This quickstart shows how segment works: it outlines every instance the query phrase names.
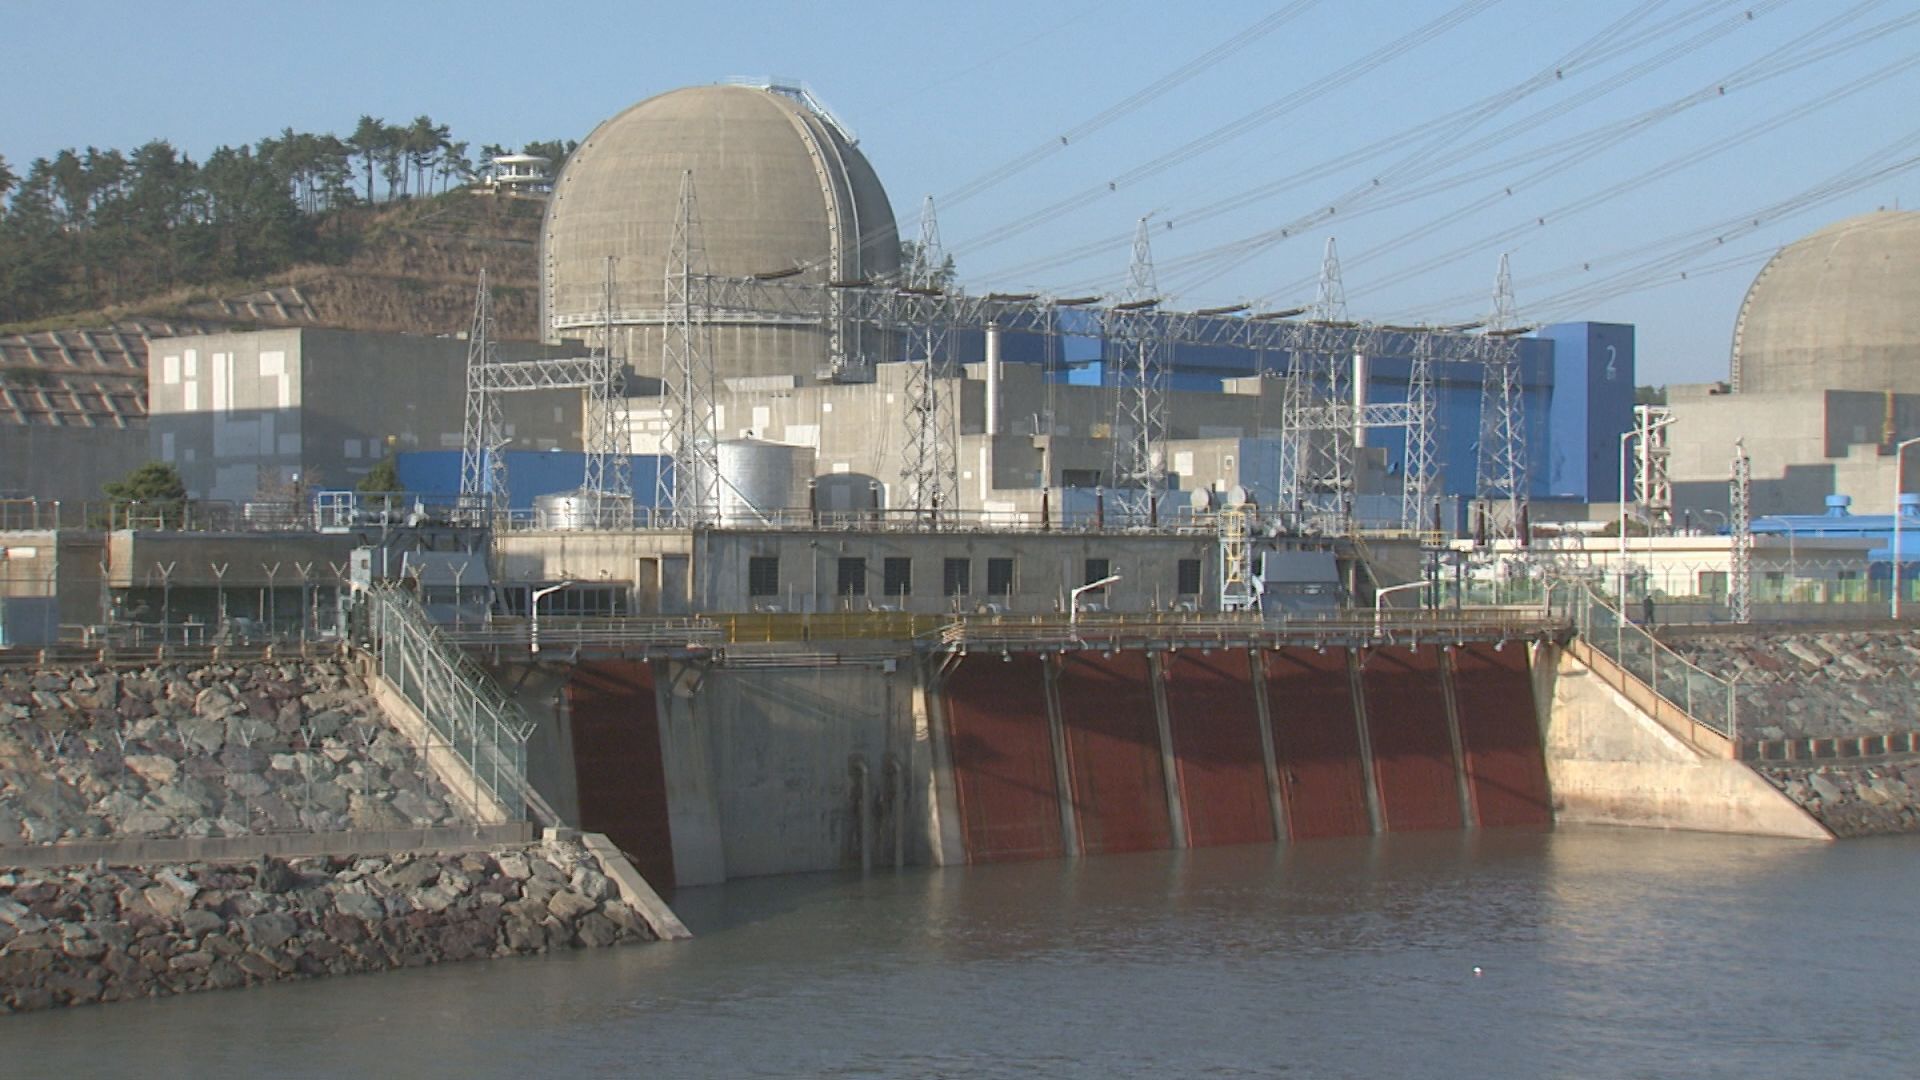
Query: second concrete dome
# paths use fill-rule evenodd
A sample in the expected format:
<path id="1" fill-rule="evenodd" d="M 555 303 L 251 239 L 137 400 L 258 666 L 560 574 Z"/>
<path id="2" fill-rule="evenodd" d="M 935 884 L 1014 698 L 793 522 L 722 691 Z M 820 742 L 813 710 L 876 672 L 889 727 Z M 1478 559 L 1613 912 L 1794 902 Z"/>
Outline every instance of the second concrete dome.
<path id="1" fill-rule="evenodd" d="M 556 176 L 542 234 L 542 326 L 548 338 L 596 338 L 603 316 L 607 256 L 615 259 L 614 315 L 631 368 L 642 376 L 658 374 L 665 285 L 684 173 L 691 172 L 707 272 L 733 278 L 803 267 L 798 280 L 811 283 L 886 277 L 899 269 L 899 241 L 890 202 L 874 171 L 840 126 L 792 90 L 740 85 L 713 85 L 676 90 L 641 102 L 597 126 Z M 816 321 L 716 317 L 710 341 L 718 376 L 796 375 L 811 378 L 833 363 L 831 335 Z M 839 347 L 845 361 L 876 360 L 856 334 L 848 334 Z"/>
<path id="2" fill-rule="evenodd" d="M 1743 393 L 1837 389 L 1920 393 L 1920 212 L 1882 211 L 1844 219 L 1787 246 L 1765 266 L 1748 291 L 1736 326 L 1731 369 L 1733 390 Z"/>

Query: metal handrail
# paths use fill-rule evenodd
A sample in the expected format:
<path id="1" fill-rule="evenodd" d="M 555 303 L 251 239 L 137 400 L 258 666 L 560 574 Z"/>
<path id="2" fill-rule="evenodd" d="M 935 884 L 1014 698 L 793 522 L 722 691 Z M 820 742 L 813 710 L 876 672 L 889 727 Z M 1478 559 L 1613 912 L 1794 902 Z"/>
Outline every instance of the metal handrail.
<path id="1" fill-rule="evenodd" d="M 1563 610 L 1582 640 L 1607 657 L 1624 672 L 1698 724 L 1732 740 L 1738 737 L 1738 700 L 1736 684 L 1700 668 L 1663 643 L 1647 629 L 1632 622 L 1583 581 L 1565 580 L 1548 584 L 1548 608 Z"/>
<path id="2" fill-rule="evenodd" d="M 381 674 L 417 708 L 429 727 L 463 759 L 477 783 L 516 820 L 523 820 L 529 804 L 541 810 L 545 807 L 526 781 L 526 742 L 534 729 L 516 703 L 507 698 L 475 663 L 432 624 L 412 593 L 389 584 L 366 591 L 368 631 Z"/>
<path id="3" fill-rule="evenodd" d="M 1563 633 L 1570 627 L 1537 605 L 1522 607 L 1392 611 L 1348 609 L 1324 618 L 1271 621 L 1255 613 L 1157 613 L 1141 615 L 1095 615 L 1071 623 L 1059 617 L 980 616 L 951 619 L 940 627 L 933 639 L 940 647 L 953 648 L 976 644 L 1074 644 L 1120 642 L 1181 644 L 1212 642 L 1412 644 L 1424 638 L 1437 645 L 1451 640 L 1541 638 Z"/>
<path id="4" fill-rule="evenodd" d="M 544 648 L 559 649 L 589 645 L 622 646 L 712 646 L 726 641 L 726 629 L 712 619 L 701 617 L 679 618 L 571 618 L 543 616 L 539 624 L 539 640 Z M 530 618 L 494 617 L 484 622 L 436 624 L 436 631 L 444 641 L 462 648 L 531 648 L 534 627 Z"/>

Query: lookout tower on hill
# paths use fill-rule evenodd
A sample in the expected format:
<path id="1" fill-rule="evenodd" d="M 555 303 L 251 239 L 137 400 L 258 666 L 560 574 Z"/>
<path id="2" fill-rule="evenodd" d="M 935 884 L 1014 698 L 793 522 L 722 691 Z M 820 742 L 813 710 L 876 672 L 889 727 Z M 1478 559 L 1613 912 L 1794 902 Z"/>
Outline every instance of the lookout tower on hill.
<path id="1" fill-rule="evenodd" d="M 494 157 L 491 161 L 486 186 L 491 192 L 541 197 L 551 192 L 551 160 L 544 156 L 528 154 L 508 154 Z"/>

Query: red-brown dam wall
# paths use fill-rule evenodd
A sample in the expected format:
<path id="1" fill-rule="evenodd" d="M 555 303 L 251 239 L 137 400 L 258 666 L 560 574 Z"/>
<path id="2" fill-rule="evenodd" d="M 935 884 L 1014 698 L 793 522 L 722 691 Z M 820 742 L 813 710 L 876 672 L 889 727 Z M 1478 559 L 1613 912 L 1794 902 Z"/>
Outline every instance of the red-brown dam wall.
<path id="1" fill-rule="evenodd" d="M 1296 840 L 1402 831 L 1549 824 L 1550 800 L 1525 646 L 1516 644 L 1496 652 L 1491 645 L 1258 650 L 1072 651 L 1047 655 L 973 653 L 954 664 L 937 694 L 965 858 L 978 861 Z"/>
<path id="2" fill-rule="evenodd" d="M 605 661 L 577 665 L 566 687 L 579 805 L 579 825 L 583 830 L 603 833 L 629 857 L 648 882 L 660 889 L 673 889 L 675 882 L 671 835 L 653 673 L 648 663 L 631 661 Z"/>
<path id="3" fill-rule="evenodd" d="M 964 659 L 946 682 L 943 703 L 955 790 L 965 847 L 970 861 L 1057 857 L 1063 853 L 1059 797 L 1049 723 L 1044 659 L 1034 654 L 1016 654 L 1005 660 L 980 656 Z"/>
<path id="4" fill-rule="evenodd" d="M 1246 650 L 1227 650 L 1206 654 L 1191 650 L 1173 654 L 1165 663 L 1167 713 L 1189 847 L 1271 842 L 1275 837 L 1272 806 L 1259 726 L 1261 722 L 1250 683 L 1251 661 Z"/>
<path id="5" fill-rule="evenodd" d="M 1172 845 L 1158 721 L 1146 653 L 1123 651 L 1108 659 L 1094 653 L 1069 654 L 1061 661 L 1056 690 L 1064 729 L 1073 805 L 1082 852 L 1091 854 L 1165 849 Z"/>
<path id="6" fill-rule="evenodd" d="M 1368 834 L 1373 830 L 1368 808 L 1366 768 L 1362 753 L 1346 650 L 1280 649 L 1265 654 L 1266 682 L 1279 777 L 1290 837 L 1295 840 Z"/>
<path id="7" fill-rule="evenodd" d="M 1411 831 L 1460 828 L 1462 824 L 1459 781 L 1437 648 L 1383 647 L 1359 652 L 1367 729 L 1370 735 L 1376 787 L 1385 831 Z"/>
<path id="8" fill-rule="evenodd" d="M 1483 826 L 1544 825 L 1553 820 L 1526 649 L 1518 646 L 1497 650 L 1485 645 L 1470 645 L 1452 653 L 1454 684 L 1459 689 L 1456 705 L 1469 789 L 1478 823 Z"/>

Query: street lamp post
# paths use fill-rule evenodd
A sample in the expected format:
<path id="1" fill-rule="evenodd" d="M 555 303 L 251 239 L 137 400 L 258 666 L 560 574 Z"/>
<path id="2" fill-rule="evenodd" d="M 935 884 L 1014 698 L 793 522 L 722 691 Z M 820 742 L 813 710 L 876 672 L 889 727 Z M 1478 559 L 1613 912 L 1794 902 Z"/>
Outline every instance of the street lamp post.
<path id="1" fill-rule="evenodd" d="M 1070 625 L 1077 624 L 1078 603 L 1082 594 L 1122 580 L 1122 575 L 1114 574 L 1073 589 L 1070 594 Z"/>
<path id="2" fill-rule="evenodd" d="M 1382 602 L 1386 597 L 1395 592 L 1427 588 L 1432 585 L 1432 581 L 1421 581 L 1402 583 L 1375 590 L 1375 636 L 1380 633 L 1387 607 Z"/>
<path id="3" fill-rule="evenodd" d="M 1895 450 L 1895 466 L 1893 490 L 1893 544 L 1891 554 L 1891 593 L 1890 610 L 1891 618 L 1897 621 L 1901 618 L 1901 580 L 1903 553 L 1901 546 L 1903 513 L 1902 506 L 1904 453 L 1907 448 L 1920 442 L 1920 435 L 1897 443 Z"/>
<path id="4" fill-rule="evenodd" d="M 529 606 L 529 649 L 531 654 L 537 655 L 540 651 L 539 628 L 539 603 L 544 597 L 568 588 L 574 584 L 570 579 L 554 585 L 531 591 Z"/>

